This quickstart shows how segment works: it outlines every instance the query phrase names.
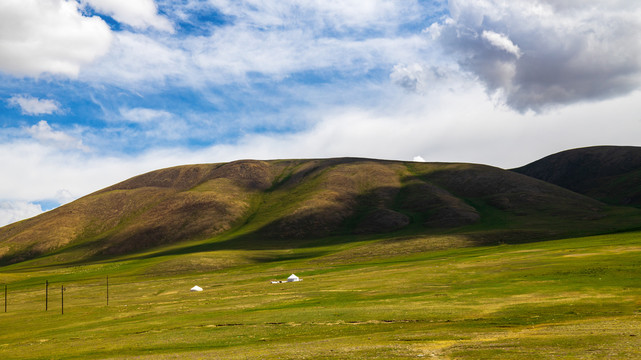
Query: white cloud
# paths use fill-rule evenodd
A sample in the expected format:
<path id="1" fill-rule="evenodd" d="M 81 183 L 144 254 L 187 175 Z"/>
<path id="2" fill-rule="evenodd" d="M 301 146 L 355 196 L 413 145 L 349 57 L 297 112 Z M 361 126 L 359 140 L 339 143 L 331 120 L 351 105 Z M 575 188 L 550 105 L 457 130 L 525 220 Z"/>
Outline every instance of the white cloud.
<path id="1" fill-rule="evenodd" d="M 9 105 L 14 106 L 19 106 L 23 114 L 30 115 L 36 115 L 51 114 L 55 113 L 60 112 L 60 105 L 57 101 L 49 99 L 40 99 L 29 96 L 20 95 L 11 97 L 8 101 Z"/>
<path id="2" fill-rule="evenodd" d="M 108 54 L 81 72 L 80 79 L 95 83 L 106 83 L 128 88 L 133 87 L 147 87 L 153 89 L 163 85 L 169 79 L 173 79 L 179 82 L 188 82 L 191 77 L 198 79 L 203 74 L 198 74 L 195 68 L 187 68 L 190 64 L 190 55 L 182 49 L 182 42 L 169 38 L 160 37 L 156 39 L 147 35 L 134 33 L 127 31 L 122 31 L 115 34 L 114 40 L 111 49 Z"/>
<path id="3" fill-rule="evenodd" d="M 497 33 L 493 31 L 484 30 L 481 36 L 485 39 L 492 45 L 509 53 L 513 55 L 518 58 L 520 58 L 522 54 L 520 48 L 511 41 L 506 35 Z"/>
<path id="4" fill-rule="evenodd" d="M 172 118 L 173 116 L 172 114 L 166 111 L 162 110 L 151 109 L 145 108 L 121 108 L 120 113 L 125 120 L 133 122 L 142 124 L 161 121 Z"/>
<path id="5" fill-rule="evenodd" d="M 157 88 L 158 85 L 175 84 L 182 86 L 199 87 L 229 83 L 249 84 L 251 76 L 258 74 L 267 78 L 280 80 L 298 72 L 330 69 L 356 76 L 382 66 L 415 62 L 426 46 L 424 38 L 419 34 L 402 34 L 397 30 L 404 22 L 414 18 L 418 12 L 409 11 L 417 6 L 414 1 L 402 5 L 394 1 L 371 1 L 357 6 L 361 13 L 339 2 L 253 1 L 212 1 L 222 13 L 233 18 L 233 22 L 215 28 L 210 35 L 200 36 L 171 37 L 166 34 L 145 34 L 123 31 L 117 32 L 111 52 L 82 73 L 81 79 L 92 82 L 115 84 L 119 86 Z M 366 37 L 360 31 L 372 31 Z"/>
<path id="6" fill-rule="evenodd" d="M 73 149 L 85 151 L 89 151 L 89 148 L 82 144 L 82 140 L 61 131 L 55 131 L 46 121 L 42 120 L 36 124 L 26 129 L 26 132 L 39 142 L 62 149 Z"/>
<path id="7" fill-rule="evenodd" d="M 96 11 L 112 17 L 117 21 L 128 25 L 138 29 L 146 29 L 150 27 L 160 30 L 170 32 L 174 31 L 173 25 L 168 19 L 158 14 L 158 10 L 157 6 L 153 0 L 81 0 L 84 4 L 88 5 Z"/>
<path id="8" fill-rule="evenodd" d="M 90 63 L 100 56 L 106 53 L 111 42 L 112 34 L 107 24 L 98 17 L 86 17 L 81 14 L 76 1 L 56 0 L 2 0 L 0 4 L 0 71 L 19 76 L 39 76 L 45 73 L 75 77 L 82 66 Z"/>
<path id="9" fill-rule="evenodd" d="M 558 151 L 578 147 L 601 144 L 626 145 L 638 143 L 637 134 L 641 132 L 641 118 L 620 115 L 638 111 L 641 100 L 641 92 L 604 102 L 568 106 L 563 110 L 540 115 L 530 114 L 516 114 L 511 110 L 498 108 L 485 96 L 482 86 L 466 83 L 450 84 L 456 87 L 451 91 L 434 92 L 427 100 L 424 96 L 390 93 L 376 106 L 370 108 L 350 107 L 308 109 L 310 113 L 322 114 L 316 125 L 299 133 L 275 135 L 249 134 L 234 145 L 218 145 L 199 152 L 201 161 L 228 161 L 243 158 L 276 159 L 283 158 L 308 158 L 353 156 L 411 160 L 417 154 L 427 161 L 465 162 L 483 163 L 503 167 L 516 167 Z M 610 126 L 613 116 L 620 120 L 617 127 Z M 623 134 L 621 128 L 627 129 Z"/>
<path id="10" fill-rule="evenodd" d="M 21 220 L 35 216 L 41 214 L 43 211 L 40 205 L 24 201 L 0 201 L 0 226 L 2 226 Z"/>
<path id="11" fill-rule="evenodd" d="M 154 39 L 144 35 L 125 32 L 118 33 L 114 42 L 113 49 L 109 54 L 81 73 L 81 78 L 90 82 L 107 83 L 131 87 L 145 87 L 150 90 L 169 83 L 199 88 L 204 86 L 235 83 L 245 84 L 249 82 L 247 74 L 260 74 L 276 80 L 284 79 L 293 73 L 313 70 L 330 69 L 355 75 L 362 74 L 383 64 L 394 64 L 415 59 L 425 46 L 424 40 L 419 36 L 391 38 L 378 38 L 362 40 L 325 38 L 315 38 L 313 34 L 297 30 L 279 30 L 271 32 L 237 26 L 222 27 L 209 37 L 190 37 L 179 41 L 167 38 Z"/>
<path id="12" fill-rule="evenodd" d="M 137 124 L 143 129 L 144 133 L 148 138 L 157 139 L 174 140 L 183 138 L 189 136 L 190 129 L 185 120 L 180 118 L 169 112 L 162 110 L 143 108 L 120 108 L 120 114 L 124 120 L 130 122 Z"/>
<path id="13" fill-rule="evenodd" d="M 53 200 L 62 205 L 70 202 L 78 198 L 77 197 L 70 191 L 66 189 L 59 189 L 55 194 L 53 197 Z"/>
<path id="14" fill-rule="evenodd" d="M 263 0 L 212 0 L 208 2 L 225 14 L 235 17 L 239 21 L 257 27 L 285 26 L 308 27 L 320 30 L 330 28 L 337 31 L 360 29 L 374 26 L 383 29 L 390 26 L 397 26 L 399 18 L 406 20 L 418 16 L 420 7 L 417 1 L 413 0 L 400 2 L 393 0 L 311 0 L 307 1 L 293 0 L 267 1 Z"/>

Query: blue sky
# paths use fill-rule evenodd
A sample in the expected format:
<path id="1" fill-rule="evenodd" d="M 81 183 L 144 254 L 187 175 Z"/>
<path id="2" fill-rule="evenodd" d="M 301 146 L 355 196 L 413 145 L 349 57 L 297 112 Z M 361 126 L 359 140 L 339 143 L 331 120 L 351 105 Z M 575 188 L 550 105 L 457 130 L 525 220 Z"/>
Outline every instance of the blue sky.
<path id="1" fill-rule="evenodd" d="M 641 131 L 641 4 L 623 0 L 568 1 L 556 0 L 452 0 L 448 1 L 346 0 L 7 0 L 0 4 L 0 196 L 0 225 L 35 215 L 142 172 L 175 165 L 229 161 L 246 158 L 262 159 L 352 156 L 405 160 L 475 162 L 511 168 L 564 149 L 602 144 L 638 145 Z"/>

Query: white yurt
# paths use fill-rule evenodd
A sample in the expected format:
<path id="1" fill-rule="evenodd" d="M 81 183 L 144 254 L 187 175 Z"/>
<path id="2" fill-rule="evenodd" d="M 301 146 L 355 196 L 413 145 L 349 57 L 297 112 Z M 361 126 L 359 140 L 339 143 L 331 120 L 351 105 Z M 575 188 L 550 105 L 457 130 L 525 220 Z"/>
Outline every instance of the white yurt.
<path id="1" fill-rule="evenodd" d="M 191 288 L 190 291 L 195 292 L 199 292 L 204 290 L 202 288 L 198 286 L 195 286 Z"/>
<path id="2" fill-rule="evenodd" d="M 301 281 L 301 279 L 297 276 L 294 274 L 290 275 L 287 279 L 287 282 L 294 282 Z"/>

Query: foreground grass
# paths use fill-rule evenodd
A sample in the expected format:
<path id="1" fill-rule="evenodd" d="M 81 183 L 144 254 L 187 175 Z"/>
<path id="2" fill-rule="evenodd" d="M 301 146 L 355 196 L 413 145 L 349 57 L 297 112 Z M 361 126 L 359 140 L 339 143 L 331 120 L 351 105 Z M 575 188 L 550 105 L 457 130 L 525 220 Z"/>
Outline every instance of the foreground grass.
<path id="1" fill-rule="evenodd" d="M 229 251 L 117 261 L 63 268 L 49 267 L 27 268 L 15 266 L 0 269 L 0 282 L 9 284 L 8 313 L 0 313 L 0 359 L 197 359 L 214 358 L 237 359 L 346 359 L 350 358 L 397 359 L 428 357 L 448 359 L 558 359 L 641 358 L 641 232 L 524 244 L 463 248 L 412 253 L 430 238 L 276 251 L 269 254 L 258 251 Z M 215 271 L 194 271 L 197 263 L 217 260 L 230 265 Z M 299 283 L 271 284 L 268 280 L 285 278 L 294 272 L 305 280 Z M 44 281 L 49 280 L 49 310 L 44 312 Z M 61 285 L 66 285 L 63 316 L 61 312 Z M 194 284 L 205 288 L 201 293 L 188 292 Z M 106 294 L 106 276 L 109 276 L 109 305 Z"/>

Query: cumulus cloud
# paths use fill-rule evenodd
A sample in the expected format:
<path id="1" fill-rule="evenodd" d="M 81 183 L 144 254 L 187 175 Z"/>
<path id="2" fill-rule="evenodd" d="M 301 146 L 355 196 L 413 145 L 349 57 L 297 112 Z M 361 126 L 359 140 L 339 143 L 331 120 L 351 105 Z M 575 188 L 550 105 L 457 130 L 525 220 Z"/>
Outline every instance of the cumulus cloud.
<path id="1" fill-rule="evenodd" d="M 112 34 L 107 24 L 98 17 L 86 17 L 81 14 L 76 1 L 56 0 L 7 0 L 0 2 L 0 71 L 19 76 L 38 76 L 44 73 L 57 74 L 73 77 L 77 76 L 81 67 L 92 62 L 107 51 L 111 42 Z"/>
<path id="2" fill-rule="evenodd" d="M 629 93 L 641 85 L 641 44 L 638 40 L 638 35 L 641 31 L 641 3 L 626 1 L 613 1 L 599 0 L 588 3 L 548 0 L 517 0 L 508 2 L 497 0 L 453 0 L 449 2 L 451 17 L 429 28 L 427 32 L 436 37 L 445 52 L 452 54 L 463 68 L 477 76 L 486 85 L 488 92 L 501 94 L 509 106 L 520 111 L 534 110 L 541 111 L 551 106 L 611 98 Z"/>
<path id="3" fill-rule="evenodd" d="M 89 151 L 89 148 L 82 144 L 82 140 L 75 137 L 64 132 L 54 130 L 46 121 L 42 120 L 36 124 L 26 129 L 26 132 L 33 138 L 44 144 L 56 147 L 62 149 L 73 149 L 85 151 Z"/>
<path id="4" fill-rule="evenodd" d="M 22 95 L 18 95 L 10 98 L 8 102 L 10 106 L 15 106 L 20 107 L 22 114 L 29 115 L 38 115 L 51 114 L 55 113 L 60 112 L 60 104 L 54 100 L 48 99 L 40 99 L 29 96 Z"/>
<path id="5" fill-rule="evenodd" d="M 82 0 L 82 3 L 91 7 L 97 12 L 113 17 L 117 21 L 128 25 L 138 29 L 146 29 L 150 27 L 161 31 L 174 32 L 173 26 L 168 19 L 158 14 L 158 9 L 154 0 L 138 0 L 134 1 L 128 0 Z"/>

